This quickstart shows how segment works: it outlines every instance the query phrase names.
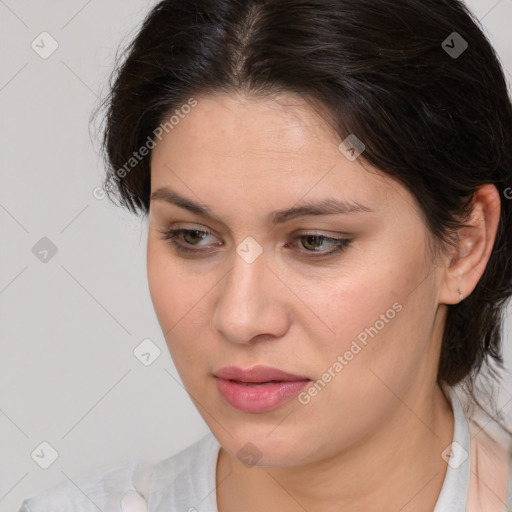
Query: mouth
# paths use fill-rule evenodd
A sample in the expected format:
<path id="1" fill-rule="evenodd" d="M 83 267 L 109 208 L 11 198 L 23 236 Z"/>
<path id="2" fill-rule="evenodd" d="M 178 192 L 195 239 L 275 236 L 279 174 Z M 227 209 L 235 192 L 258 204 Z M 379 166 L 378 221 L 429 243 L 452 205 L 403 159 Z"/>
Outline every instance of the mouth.
<path id="1" fill-rule="evenodd" d="M 284 382 L 289 382 L 308 381 L 312 379 L 303 375 L 292 374 L 279 369 L 260 365 L 247 369 L 243 369 L 235 366 L 223 367 L 213 374 L 215 377 L 241 384 L 250 385 L 272 384 Z"/>
<path id="2" fill-rule="evenodd" d="M 247 413 L 264 413 L 278 408 L 288 402 L 304 388 L 311 379 L 302 375 L 292 374 L 279 369 L 261 366 L 256 366 L 246 370 L 235 367 L 226 367 L 219 370 L 214 374 L 218 390 L 227 404 L 240 411 Z"/>
<path id="3" fill-rule="evenodd" d="M 278 381 L 258 382 L 246 382 L 233 379 L 227 379 L 231 382 L 235 382 L 235 383 L 247 386 L 262 386 L 269 385 L 282 382 L 286 382 L 284 381 Z"/>

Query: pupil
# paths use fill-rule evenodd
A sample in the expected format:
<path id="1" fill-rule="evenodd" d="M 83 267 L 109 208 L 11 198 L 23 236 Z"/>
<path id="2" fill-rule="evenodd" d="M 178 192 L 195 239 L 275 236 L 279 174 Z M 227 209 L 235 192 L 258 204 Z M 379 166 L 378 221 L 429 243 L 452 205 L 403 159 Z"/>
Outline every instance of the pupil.
<path id="1" fill-rule="evenodd" d="M 197 238 L 201 239 L 204 238 L 203 236 L 199 235 L 200 231 L 194 230 L 193 231 L 189 231 L 185 233 L 185 236 L 191 238 L 196 238 L 195 242 L 196 241 L 198 241 Z M 194 242 L 194 241 L 195 240 L 191 241 Z"/>
<path id="2" fill-rule="evenodd" d="M 315 240 L 317 244 L 320 245 L 323 239 L 323 237 L 318 235 L 308 235 L 306 238 L 308 242 L 307 245 L 310 245 L 310 240 L 314 240 L 313 241 L 311 245 L 315 245 Z"/>

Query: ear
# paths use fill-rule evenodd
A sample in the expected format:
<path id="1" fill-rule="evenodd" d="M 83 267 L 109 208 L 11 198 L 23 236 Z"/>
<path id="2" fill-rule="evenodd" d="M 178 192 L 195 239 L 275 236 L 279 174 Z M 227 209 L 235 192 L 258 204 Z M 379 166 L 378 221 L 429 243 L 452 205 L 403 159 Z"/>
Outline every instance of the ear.
<path id="1" fill-rule="evenodd" d="M 475 192 L 472 202 L 472 212 L 464 227 L 457 231 L 458 239 L 456 247 L 445 260 L 446 265 L 442 282 L 440 286 L 439 302 L 446 304 L 455 304 L 466 298 L 473 292 L 485 269 L 494 245 L 501 212 L 500 195 L 496 187 L 491 184 L 481 185 Z"/>

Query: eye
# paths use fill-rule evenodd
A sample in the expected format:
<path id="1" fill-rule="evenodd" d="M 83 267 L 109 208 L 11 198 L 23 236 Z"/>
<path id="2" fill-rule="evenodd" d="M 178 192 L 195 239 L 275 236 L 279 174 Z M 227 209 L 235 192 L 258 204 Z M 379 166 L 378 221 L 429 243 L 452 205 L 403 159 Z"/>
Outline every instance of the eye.
<path id="1" fill-rule="evenodd" d="M 316 233 L 304 233 L 295 237 L 294 240 L 300 240 L 300 245 L 306 249 L 298 252 L 311 258 L 319 258 L 329 256 L 345 250 L 352 241 L 352 239 L 328 237 L 324 235 Z M 178 252 L 198 255 L 212 251 L 205 249 L 197 249 L 193 247 L 209 246 L 199 243 L 213 235 L 210 230 L 188 229 L 181 228 L 169 230 L 158 231 L 165 236 L 160 238 L 171 244 Z M 333 248 L 330 250 L 321 250 L 325 244 Z M 222 245 L 222 241 L 212 244 L 217 246 Z M 289 242 L 285 247 L 290 247 Z"/>
<path id="2" fill-rule="evenodd" d="M 179 252 L 196 253 L 204 252 L 204 249 L 191 249 L 178 242 L 177 240 L 181 235 L 187 245 L 194 246 L 200 246 L 195 242 L 203 240 L 208 236 L 212 235 L 211 231 L 186 229 L 181 228 L 179 229 L 159 231 L 161 234 L 166 235 L 160 238 L 167 241 L 175 247 Z"/>
<path id="3" fill-rule="evenodd" d="M 312 257 L 322 257 L 331 255 L 345 250 L 352 241 L 352 240 L 345 238 L 335 238 L 316 233 L 306 233 L 298 236 L 297 239 L 300 240 L 301 245 L 306 249 L 305 253 L 318 253 L 310 256 Z M 326 241 L 334 249 L 321 251 L 321 247 L 325 245 Z"/>

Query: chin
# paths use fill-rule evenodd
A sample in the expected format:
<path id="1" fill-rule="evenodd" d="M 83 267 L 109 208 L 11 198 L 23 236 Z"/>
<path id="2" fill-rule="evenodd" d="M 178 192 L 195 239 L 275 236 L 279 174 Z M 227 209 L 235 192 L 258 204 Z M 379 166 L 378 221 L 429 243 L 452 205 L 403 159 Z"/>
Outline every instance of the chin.
<path id="1" fill-rule="evenodd" d="M 311 450 L 315 450 L 310 443 L 300 440 L 283 430 L 279 436 L 275 433 L 268 434 L 273 431 L 267 426 L 260 428 L 249 427 L 243 428 L 236 432 L 229 430 L 232 436 L 223 431 L 219 437 L 215 434 L 223 448 L 231 457 L 236 458 L 248 466 L 257 467 L 268 467 L 277 468 L 292 467 L 304 463 L 305 458 L 309 458 Z"/>

